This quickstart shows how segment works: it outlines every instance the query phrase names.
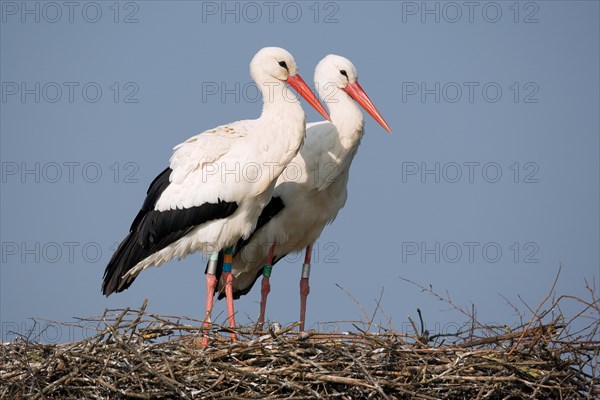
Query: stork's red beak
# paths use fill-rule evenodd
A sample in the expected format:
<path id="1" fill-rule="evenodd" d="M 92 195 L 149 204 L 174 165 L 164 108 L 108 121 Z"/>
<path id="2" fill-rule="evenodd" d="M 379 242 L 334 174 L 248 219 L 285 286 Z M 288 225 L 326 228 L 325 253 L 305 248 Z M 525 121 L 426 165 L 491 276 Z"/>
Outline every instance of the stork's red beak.
<path id="1" fill-rule="evenodd" d="M 290 75 L 286 81 L 289 85 L 293 88 L 312 106 L 324 117 L 331 122 L 331 119 L 323 106 L 319 101 L 312 91 L 298 73 L 294 76 Z"/>
<path id="2" fill-rule="evenodd" d="M 356 82 L 348 84 L 344 90 L 356 101 L 381 125 L 384 129 L 391 133 L 391 129 L 380 113 L 369 98 L 357 81 Z"/>

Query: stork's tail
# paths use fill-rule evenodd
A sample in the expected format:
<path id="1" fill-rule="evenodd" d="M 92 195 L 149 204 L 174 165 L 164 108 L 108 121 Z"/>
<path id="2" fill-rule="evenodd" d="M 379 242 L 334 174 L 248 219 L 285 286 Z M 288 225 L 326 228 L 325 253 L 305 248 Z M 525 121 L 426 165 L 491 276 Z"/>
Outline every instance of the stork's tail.
<path id="1" fill-rule="evenodd" d="M 136 275 L 124 277 L 127 272 L 137 265 L 141 261 L 152 254 L 152 251 L 144 248 L 140 243 L 139 232 L 131 231 L 120 244 L 105 269 L 102 286 L 102 293 L 107 296 L 116 292 L 121 292 L 129 287 L 135 279 Z"/>

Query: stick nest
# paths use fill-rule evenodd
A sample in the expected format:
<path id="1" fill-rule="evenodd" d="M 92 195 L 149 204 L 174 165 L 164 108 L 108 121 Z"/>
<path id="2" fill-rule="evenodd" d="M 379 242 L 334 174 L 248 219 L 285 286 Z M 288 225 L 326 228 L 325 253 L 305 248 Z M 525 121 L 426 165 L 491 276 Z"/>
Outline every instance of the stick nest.
<path id="1" fill-rule="evenodd" d="M 474 317 L 457 333 L 431 336 L 410 319 L 415 333 L 403 334 L 368 323 L 352 323 L 353 329 L 346 332 L 295 332 L 296 324 L 280 329 L 275 324 L 259 334 L 248 329 L 235 329 L 241 341 L 231 342 L 227 336 L 228 328 L 214 326 L 210 333 L 211 343 L 206 349 L 199 346 L 202 335 L 201 320 L 145 313 L 146 301 L 139 310 L 107 310 L 101 317 L 78 320 L 76 325 L 94 332 L 83 340 L 61 344 L 44 344 L 23 336 L 0 346 L 0 398 L 81 399 L 253 398 L 268 399 L 340 398 L 345 399 L 371 398 L 406 399 L 600 399 L 599 360 L 600 349 L 598 300 L 586 301 L 564 295 L 550 304 L 546 311 L 532 310 L 533 317 L 514 329 L 479 325 Z M 567 319 L 559 311 L 561 301 L 574 299 L 585 307 L 575 317 Z"/>

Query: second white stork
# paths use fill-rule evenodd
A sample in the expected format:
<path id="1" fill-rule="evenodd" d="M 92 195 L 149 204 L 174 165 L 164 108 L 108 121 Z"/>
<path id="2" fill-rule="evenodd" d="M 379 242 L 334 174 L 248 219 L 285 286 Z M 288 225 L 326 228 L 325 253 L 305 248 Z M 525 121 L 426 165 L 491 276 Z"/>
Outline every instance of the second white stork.
<path id="1" fill-rule="evenodd" d="M 206 131 L 189 139 L 175 147 L 169 166 L 151 183 L 141 209 L 131 225 L 130 232 L 120 244 L 107 266 L 103 277 L 102 292 L 107 295 L 127 289 L 140 272 L 153 265 L 158 266 L 176 257 L 181 259 L 198 250 L 211 255 L 210 267 L 207 272 L 207 299 L 205 325 L 209 325 L 215 288 L 217 283 L 215 266 L 219 251 L 225 250 L 241 239 L 247 238 L 253 231 L 260 213 L 270 200 L 276 179 L 297 153 L 304 140 L 305 130 L 305 115 L 295 95 L 288 90 L 286 83 L 292 87 L 325 117 L 329 118 L 326 111 L 300 76 L 292 54 L 281 48 L 268 47 L 260 50 L 251 61 L 250 72 L 262 93 L 264 104 L 260 117 L 255 120 L 242 120 Z M 223 274 L 226 284 L 228 318 L 231 326 L 235 325 L 232 292 L 232 277 L 227 254 Z M 239 171 L 246 171 L 241 177 Z"/>
<path id="2" fill-rule="evenodd" d="M 304 329 L 307 297 L 309 293 L 309 280 L 312 244 L 317 240 L 325 226 L 334 220 L 346 201 L 350 165 L 355 155 L 364 131 L 364 117 L 356 102 L 363 107 L 384 129 L 391 133 L 390 128 L 357 81 L 358 76 L 354 65 L 346 58 L 335 55 L 328 55 L 320 61 L 315 70 L 315 84 L 321 98 L 328 106 L 332 120 L 308 124 L 304 145 L 296 156 L 278 180 L 271 200 L 259 218 L 256 229 L 249 239 L 239 241 L 234 249 L 233 268 L 233 293 L 234 299 L 247 293 L 262 274 L 260 313 L 258 323 L 260 328 L 264 321 L 267 297 L 270 290 L 270 277 L 273 265 L 291 252 L 305 250 L 305 261 L 302 268 L 300 284 L 300 330 Z"/>

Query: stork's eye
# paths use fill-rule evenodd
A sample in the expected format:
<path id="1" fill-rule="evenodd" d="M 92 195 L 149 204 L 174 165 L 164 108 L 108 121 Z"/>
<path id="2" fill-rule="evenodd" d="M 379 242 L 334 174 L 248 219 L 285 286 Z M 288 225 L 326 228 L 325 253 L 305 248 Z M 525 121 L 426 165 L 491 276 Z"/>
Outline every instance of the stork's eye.
<path id="1" fill-rule="evenodd" d="M 279 65 L 287 70 L 288 70 L 288 67 L 285 61 L 281 61 L 280 60 Z"/>
<path id="2" fill-rule="evenodd" d="M 344 70 L 340 70 L 340 73 L 347 78 L 348 78 L 347 72 Z"/>

